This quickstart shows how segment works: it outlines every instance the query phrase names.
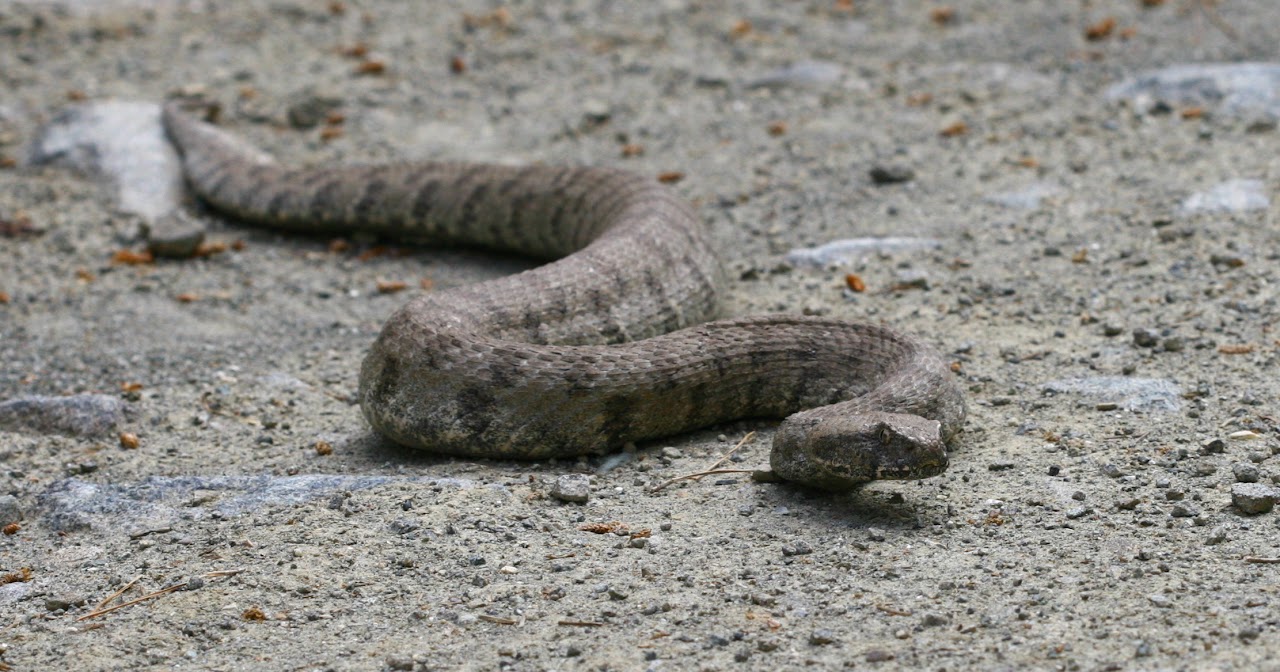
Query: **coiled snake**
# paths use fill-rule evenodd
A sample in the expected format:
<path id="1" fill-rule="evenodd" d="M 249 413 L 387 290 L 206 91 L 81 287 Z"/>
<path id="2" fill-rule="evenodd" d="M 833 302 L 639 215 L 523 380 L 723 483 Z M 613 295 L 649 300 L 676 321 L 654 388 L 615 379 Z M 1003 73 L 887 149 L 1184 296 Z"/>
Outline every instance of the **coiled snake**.
<path id="1" fill-rule="evenodd" d="M 526 459 L 587 454 L 748 416 L 784 418 L 774 436 L 770 464 L 779 478 L 835 491 L 874 479 L 929 477 L 947 466 L 945 442 L 961 429 L 965 413 L 963 396 L 944 361 L 918 339 L 880 326 L 816 317 L 773 315 L 715 321 L 726 285 L 725 273 L 702 223 L 671 190 L 649 179 L 615 169 L 535 166 L 515 167 L 462 163 L 414 163 L 294 169 L 285 166 L 191 113 L 191 103 L 172 99 L 164 107 L 165 128 L 182 155 L 187 182 L 206 204 L 237 219 L 273 228 L 307 232 L 367 232 L 408 242 L 481 246 L 555 261 L 516 275 L 424 295 L 407 303 L 389 318 L 361 366 L 358 396 L 364 415 L 377 431 L 399 444 L 461 456 Z"/>

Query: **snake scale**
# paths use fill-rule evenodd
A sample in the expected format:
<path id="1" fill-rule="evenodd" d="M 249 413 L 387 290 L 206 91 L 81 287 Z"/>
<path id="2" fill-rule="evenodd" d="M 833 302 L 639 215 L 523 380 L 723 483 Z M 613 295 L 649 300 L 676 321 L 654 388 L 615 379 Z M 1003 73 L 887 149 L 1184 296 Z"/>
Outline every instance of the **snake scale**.
<path id="1" fill-rule="evenodd" d="M 668 187 L 626 171 L 597 167 L 507 166 L 435 162 L 301 168 L 286 167 L 195 113 L 190 100 L 166 102 L 163 117 L 167 132 L 181 154 L 186 181 L 200 199 L 219 212 L 253 224 L 307 233 L 360 231 L 415 244 L 458 244 L 512 252 L 552 261 L 523 273 L 422 295 L 392 314 L 364 360 L 359 379 L 359 404 L 374 429 L 397 443 L 434 452 L 473 457 L 527 459 L 582 455 L 747 417 L 783 418 L 773 438 L 769 465 L 780 478 L 820 489 L 841 490 L 873 479 L 929 477 L 947 468 L 946 442 L 960 430 L 965 414 L 963 396 L 945 361 L 916 338 L 884 327 L 819 317 L 774 315 L 716 320 L 727 282 L 718 252 L 692 209 Z"/>

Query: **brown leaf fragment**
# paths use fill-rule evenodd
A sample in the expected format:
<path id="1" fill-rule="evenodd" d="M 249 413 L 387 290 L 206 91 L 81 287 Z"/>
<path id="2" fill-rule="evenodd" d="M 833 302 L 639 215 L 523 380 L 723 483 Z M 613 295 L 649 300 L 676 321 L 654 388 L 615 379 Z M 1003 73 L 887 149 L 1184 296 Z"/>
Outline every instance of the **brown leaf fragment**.
<path id="1" fill-rule="evenodd" d="M 364 58 L 370 51 L 369 47 L 366 43 L 358 42 L 353 44 L 339 48 L 338 53 L 344 57 L 356 59 Z"/>
<path id="2" fill-rule="evenodd" d="M 112 263 L 119 265 L 144 265 L 153 263 L 154 257 L 150 251 L 136 251 L 124 249 L 114 253 L 112 257 Z"/>
<path id="3" fill-rule="evenodd" d="M 33 224 L 29 216 L 22 212 L 19 212 L 10 219 L 0 218 L 0 237 L 9 238 L 17 238 L 32 237 L 40 235 L 44 232 Z"/>
<path id="4" fill-rule="evenodd" d="M 940 6 L 932 9 L 929 15 L 932 22 L 938 25 L 947 25 L 953 23 L 956 17 L 956 13 L 953 7 L 949 6 Z"/>
<path id="5" fill-rule="evenodd" d="M 31 581 L 33 577 L 32 570 L 28 567 L 24 567 L 16 571 L 0 575 L 0 585 L 4 585 L 17 582 L 27 582 Z"/>
<path id="6" fill-rule="evenodd" d="M 619 533 L 626 534 L 629 528 L 626 524 L 616 521 L 605 523 L 587 523 L 579 527 L 579 530 L 598 534 Z"/>
<path id="7" fill-rule="evenodd" d="M 1092 41 L 1098 41 L 1109 37 L 1115 29 L 1117 23 L 1115 17 L 1105 17 L 1097 22 L 1086 27 L 1084 35 L 1087 40 Z"/>
<path id="8" fill-rule="evenodd" d="M 387 294 L 397 293 L 408 288 L 408 283 L 401 281 L 381 281 L 381 280 L 376 283 L 378 293 Z"/>
<path id="9" fill-rule="evenodd" d="M 378 59 L 369 59 L 361 62 L 355 69 L 355 74 L 359 75 L 376 76 L 385 74 L 387 67 L 386 62 Z"/>
<path id="10" fill-rule="evenodd" d="M 249 607 L 242 612 L 241 616 L 243 620 L 250 621 L 266 621 L 266 614 L 259 607 Z"/>

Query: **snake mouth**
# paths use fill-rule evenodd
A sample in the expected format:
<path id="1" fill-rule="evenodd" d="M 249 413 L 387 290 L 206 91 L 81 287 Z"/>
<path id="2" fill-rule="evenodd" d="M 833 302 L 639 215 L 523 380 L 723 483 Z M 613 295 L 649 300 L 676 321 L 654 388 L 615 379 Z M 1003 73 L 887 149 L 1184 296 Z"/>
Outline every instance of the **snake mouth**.
<path id="1" fill-rule="evenodd" d="M 882 465 L 876 469 L 876 478 L 887 480 L 915 480 L 928 478 L 942 474 L 947 469 L 948 463 L 945 457 L 941 460 L 924 463 L 895 466 L 886 466 Z"/>

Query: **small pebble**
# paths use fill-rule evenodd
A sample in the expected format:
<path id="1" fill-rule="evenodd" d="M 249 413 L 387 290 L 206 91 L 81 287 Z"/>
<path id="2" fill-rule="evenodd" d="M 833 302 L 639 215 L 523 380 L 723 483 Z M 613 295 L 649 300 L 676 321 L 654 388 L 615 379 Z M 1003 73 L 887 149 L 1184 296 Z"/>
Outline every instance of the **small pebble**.
<path id="1" fill-rule="evenodd" d="M 144 229 L 148 250 L 157 257 L 184 259 L 194 256 L 205 239 L 206 232 L 204 225 L 181 210 L 175 210 L 160 216 L 146 224 Z"/>
<path id="2" fill-rule="evenodd" d="M 319 94 L 313 91 L 304 91 L 296 96 L 287 108 L 286 115 L 290 125 L 297 129 L 308 129 L 316 127 L 326 120 L 329 114 L 342 105 L 342 98 L 338 96 Z"/>
<path id="3" fill-rule="evenodd" d="M 832 644 L 835 640 L 835 636 L 832 630 L 823 628 L 815 630 L 812 632 L 809 638 L 809 644 L 817 646 Z"/>
<path id="4" fill-rule="evenodd" d="M 1133 329 L 1132 335 L 1135 345 L 1146 348 L 1153 348 L 1159 343 L 1160 337 L 1159 333 L 1155 330 L 1143 328 Z"/>
<path id="5" fill-rule="evenodd" d="M 787 544 L 782 547 L 782 551 L 783 555 L 788 557 L 798 555 L 806 555 L 812 553 L 812 548 L 807 542 L 800 540 L 802 541 L 797 541 L 792 544 Z"/>
<path id="6" fill-rule="evenodd" d="M 943 615 L 931 612 L 924 615 L 920 624 L 924 627 L 935 627 L 945 625 L 949 623 L 950 619 Z"/>
<path id="7" fill-rule="evenodd" d="M 404 518 L 400 518 L 392 521 L 388 526 L 391 532 L 398 535 L 404 535 L 418 529 L 421 525 L 418 521 Z"/>
<path id="8" fill-rule="evenodd" d="M 1214 439 L 1204 444 L 1200 447 L 1199 452 L 1202 455 L 1221 454 L 1225 453 L 1225 442 L 1220 439 Z"/>
<path id="9" fill-rule="evenodd" d="M 1256 465 L 1245 463 L 1237 463 L 1232 466 L 1233 475 L 1238 483 L 1257 483 L 1260 478 L 1259 470 Z"/>
<path id="10" fill-rule="evenodd" d="M 87 597 L 76 595 L 59 595 L 51 597 L 45 599 L 44 605 L 47 611 L 67 610 L 73 607 L 85 605 Z"/>
<path id="11" fill-rule="evenodd" d="M 901 183 L 911 181 L 915 176 L 914 172 L 911 168 L 901 165 L 891 164 L 875 165 L 870 169 L 869 174 L 873 182 L 879 185 Z"/>

